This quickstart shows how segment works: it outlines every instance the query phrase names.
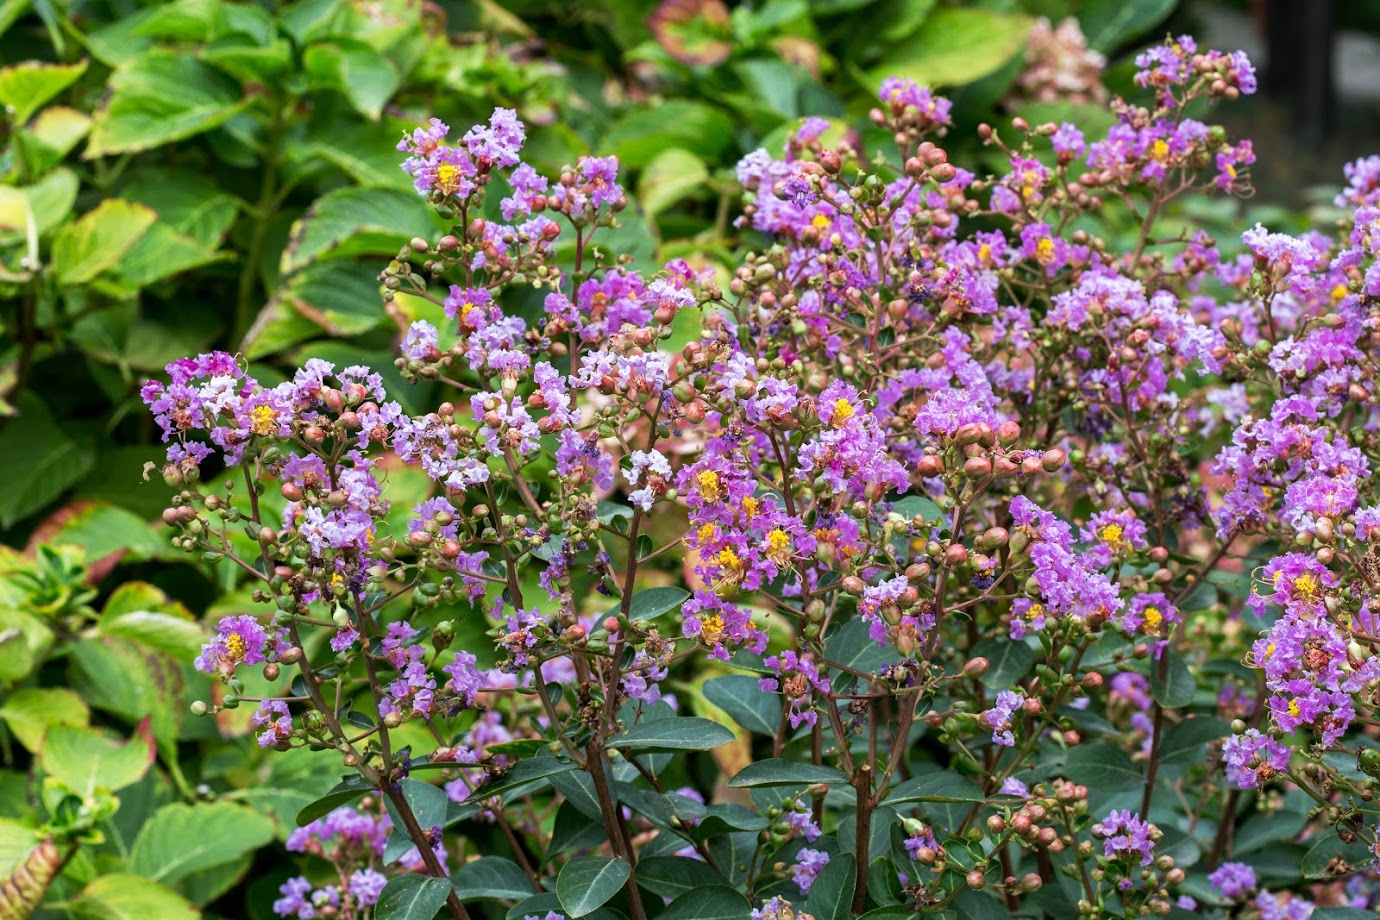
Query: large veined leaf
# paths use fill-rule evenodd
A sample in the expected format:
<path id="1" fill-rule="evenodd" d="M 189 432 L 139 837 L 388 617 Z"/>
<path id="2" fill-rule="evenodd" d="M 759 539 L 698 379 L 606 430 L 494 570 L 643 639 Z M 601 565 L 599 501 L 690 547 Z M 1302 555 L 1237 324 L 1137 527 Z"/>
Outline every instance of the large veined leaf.
<path id="1" fill-rule="evenodd" d="M 176 803 L 163 806 L 141 828 L 130 855 L 129 864 L 130 871 L 162 883 L 170 883 L 198 871 L 233 861 L 274 839 L 274 824 L 269 818 L 245 807 L 227 802 L 190 804 Z"/>
<path id="2" fill-rule="evenodd" d="M 97 113 L 84 156 L 89 159 L 112 154 L 145 150 L 190 137 L 218 126 L 248 104 L 248 100 L 232 79 L 189 55 L 163 50 L 151 50 L 139 55 L 116 69 L 110 79 L 111 97 Z"/>
<path id="3" fill-rule="evenodd" d="M 292 227 L 289 242 L 282 255 L 281 270 L 286 276 L 320 259 L 356 255 L 393 255 L 412 236 L 430 237 L 444 225 L 416 194 L 392 189 L 346 188 L 331 192 L 319 199 Z"/>
<path id="4" fill-rule="evenodd" d="M 42 688 L 32 687 L 18 690 L 10 694 L 0 706 L 0 715 L 21 745 L 31 752 L 37 752 L 40 748 L 44 734 L 53 725 L 84 727 L 89 723 L 89 709 L 80 696 L 67 688 Z"/>
<path id="5" fill-rule="evenodd" d="M 303 56 L 304 67 L 316 86 L 341 91 L 357 111 L 374 121 L 379 120 L 384 105 L 399 87 L 400 77 L 394 65 L 378 51 L 364 43 L 337 38 L 331 42 L 313 45 L 306 50 Z"/>
<path id="6" fill-rule="evenodd" d="M 140 240 L 157 219 L 157 213 L 147 207 L 118 199 L 108 199 L 61 230 L 54 241 L 52 255 L 53 268 L 59 283 L 66 285 L 83 284 L 116 265 Z"/>
<path id="7" fill-rule="evenodd" d="M 634 725 L 625 733 L 611 739 L 608 747 L 631 752 L 652 751 L 708 750 L 733 741 L 735 736 L 731 730 L 708 719 L 697 717 L 679 716 L 673 718 L 659 719 Z"/>
<path id="8" fill-rule="evenodd" d="M 201 914 L 183 898 L 162 886 L 147 879 L 133 874 L 116 873 L 99 876 L 83 889 L 70 904 L 77 917 L 95 920 L 193 920 Z"/>
<path id="9" fill-rule="evenodd" d="M 126 741 L 112 740 L 96 729 L 58 724 L 50 727 L 44 736 L 40 752 L 40 762 L 45 772 L 81 795 L 89 795 L 98 789 L 117 791 L 138 781 L 148 770 L 155 758 L 153 740 L 144 726 Z"/>
<path id="10" fill-rule="evenodd" d="M 728 786 L 735 788 L 748 788 L 760 786 L 789 785 L 808 785 L 816 783 L 825 783 L 848 786 L 848 777 L 840 771 L 827 766 L 785 761 L 778 758 L 771 758 L 750 764 L 729 780 Z"/>
<path id="11" fill-rule="evenodd" d="M 959 85 L 968 83 L 993 73 L 1024 48 L 1031 24 L 1029 17 L 966 7 L 940 9 L 931 14 L 915 34 L 885 54 L 882 61 L 867 72 L 868 88 L 874 91 L 887 76 L 898 76 L 911 79 L 923 85 Z"/>

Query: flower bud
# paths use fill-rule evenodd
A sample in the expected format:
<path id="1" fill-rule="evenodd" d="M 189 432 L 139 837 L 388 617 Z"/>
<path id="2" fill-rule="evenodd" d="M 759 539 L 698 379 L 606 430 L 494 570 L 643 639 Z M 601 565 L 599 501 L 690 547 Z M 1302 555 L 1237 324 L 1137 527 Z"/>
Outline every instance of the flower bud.
<path id="1" fill-rule="evenodd" d="M 1045 451 L 1041 459 L 1043 469 L 1047 472 L 1056 472 L 1064 466 L 1067 460 L 1067 455 L 1063 450 L 1055 448 Z"/>
<path id="2" fill-rule="evenodd" d="M 963 674 L 969 678 L 979 678 L 987 672 L 990 666 L 989 660 L 984 657 L 976 657 L 967 661 L 963 667 Z"/>

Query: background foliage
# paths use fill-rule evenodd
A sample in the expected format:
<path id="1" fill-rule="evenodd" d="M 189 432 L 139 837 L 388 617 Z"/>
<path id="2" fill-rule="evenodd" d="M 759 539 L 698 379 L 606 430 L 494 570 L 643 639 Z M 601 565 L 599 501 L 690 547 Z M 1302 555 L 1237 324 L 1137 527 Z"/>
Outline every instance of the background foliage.
<path id="1" fill-rule="evenodd" d="M 1110 55 L 1109 85 L 1125 79 L 1124 52 L 1166 24 L 1175 0 L 1035 0 L 966 4 L 908 0 L 776 0 L 732 9 L 712 2 L 468 3 L 308 0 L 286 5 L 184 0 L 166 3 L 0 0 L 0 61 L 0 103 L 5 107 L 0 189 L 0 537 L 0 638 L 0 876 L 8 875 L 41 837 L 82 844 L 65 864 L 43 852 L 27 869 L 34 884 L 56 873 L 40 916 L 263 917 L 286 870 L 279 849 L 300 810 L 335 783 L 305 752 L 264 757 L 247 736 L 249 716 L 191 719 L 187 701 L 211 697 L 210 685 L 187 666 L 204 638 L 200 621 L 249 608 L 231 573 L 169 549 L 154 520 L 166 501 L 161 486 L 140 483 L 155 435 L 137 400 L 140 383 L 177 356 L 221 347 L 247 356 L 261 382 L 307 355 L 378 368 L 400 401 L 426 401 L 391 372 L 395 340 L 413 317 L 380 307 L 377 269 L 409 236 L 435 231 L 434 218 L 411 191 L 394 146 L 402 131 L 433 114 L 456 126 L 483 119 L 496 104 L 516 108 L 532 129 L 526 156 L 548 171 L 584 152 L 619 155 L 633 200 L 617 242 L 641 261 L 684 257 L 723 266 L 739 246 L 733 164 L 756 146 L 777 147 L 803 114 L 830 115 L 839 130 L 865 130 L 875 84 L 891 73 L 946 87 L 963 119 L 951 134 L 952 147 L 970 146 L 979 117 L 996 118 L 1022 66 L 1033 18 L 1077 15 L 1092 48 Z M 740 700 L 726 676 L 704 694 L 738 718 L 752 719 L 751 693 Z M 1192 219 L 1233 221 L 1231 203 Z M 1048 118 L 1076 107 L 1053 102 Z"/>

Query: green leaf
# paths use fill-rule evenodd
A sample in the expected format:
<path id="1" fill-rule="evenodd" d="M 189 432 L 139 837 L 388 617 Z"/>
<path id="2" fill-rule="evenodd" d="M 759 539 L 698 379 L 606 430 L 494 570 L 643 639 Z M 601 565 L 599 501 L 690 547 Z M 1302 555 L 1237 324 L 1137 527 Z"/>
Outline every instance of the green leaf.
<path id="1" fill-rule="evenodd" d="M 137 643 L 111 637 L 92 637 L 78 642 L 73 649 L 73 669 L 70 677 L 73 687 L 96 709 L 115 714 L 131 725 L 149 717 L 153 736 L 166 752 L 173 750 L 186 710 L 182 695 L 185 685 L 182 663 Z"/>
<path id="2" fill-rule="evenodd" d="M 68 217 L 76 200 L 79 182 L 75 173 L 68 168 L 58 168 L 48 173 L 31 185 L 20 187 L 0 186 L 0 245 L 8 245 L 27 240 L 31 230 L 35 237 L 41 237 L 60 224 Z"/>
<path id="3" fill-rule="evenodd" d="M 121 261 L 112 273 L 113 277 L 126 287 L 141 288 L 181 273 L 219 261 L 228 260 L 232 257 L 229 253 L 219 253 L 196 240 L 180 233 L 162 222 L 156 222 Z"/>
<path id="4" fill-rule="evenodd" d="M 854 857 L 850 852 L 832 855 L 829 863 L 822 869 L 811 886 L 806 903 L 806 911 L 818 920 L 847 920 L 850 916 L 850 907 L 857 876 L 857 870 Z"/>
<path id="5" fill-rule="evenodd" d="M 1143 786 L 1145 777 L 1122 750 L 1103 744 L 1083 744 L 1068 752 L 1064 767 L 1064 774 L 1070 779 L 1102 794 L 1129 790 Z"/>
<path id="6" fill-rule="evenodd" d="M 718 885 L 695 889 L 680 895 L 658 915 L 657 920 L 747 920 L 751 913 L 751 906 L 743 895 L 731 887 Z"/>
<path id="7" fill-rule="evenodd" d="M 315 87 L 340 90 L 355 109 L 373 121 L 379 120 L 384 105 L 399 87 L 400 79 L 397 70 L 389 60 L 369 45 L 347 39 L 337 38 L 333 42 L 313 45 L 304 51 L 303 64 Z"/>
<path id="8" fill-rule="evenodd" d="M 778 758 L 770 758 L 751 763 L 736 774 L 727 784 L 733 788 L 748 788 L 764 786 L 799 786 L 821 783 L 840 785 L 848 785 L 848 777 L 840 771 L 827 766 L 785 761 Z"/>
<path id="9" fill-rule="evenodd" d="M 0 681 L 15 682 L 27 676 L 52 644 L 54 637 L 51 629 L 35 617 L 22 611 L 0 607 Z"/>
<path id="10" fill-rule="evenodd" d="M 280 270 L 285 275 L 295 272 L 320 259 L 359 255 L 395 255 L 400 246 L 413 236 L 431 237 L 445 226 L 415 193 L 392 189 L 343 188 L 326 194 L 316 201 L 292 227 L 288 244 L 282 254 Z"/>
<path id="11" fill-rule="evenodd" d="M 65 518 L 59 531 L 47 541 L 53 545 L 68 544 L 84 547 L 88 560 L 97 560 L 116 552 L 129 551 L 146 558 L 158 556 L 165 549 L 165 541 L 151 532 L 149 523 L 138 515 L 110 503 L 97 501 L 81 504 L 70 517 Z"/>
<path id="12" fill-rule="evenodd" d="M 111 96 L 97 112 L 84 157 L 90 159 L 113 154 L 142 151 L 187 138 L 216 127 L 246 106 L 250 100 L 230 78 L 185 53 L 152 49 L 116 68 L 109 81 Z"/>
<path id="13" fill-rule="evenodd" d="M 374 917 L 378 920 L 431 920 L 446 902 L 451 890 L 448 880 L 411 873 L 393 877 L 384 887 L 375 906 Z"/>
<path id="14" fill-rule="evenodd" d="M 637 882 L 639 886 L 661 897 L 673 899 L 693 890 L 716 886 L 725 886 L 727 882 L 722 875 L 700 860 L 676 856 L 653 856 L 639 859 L 635 871 Z"/>
<path id="15" fill-rule="evenodd" d="M 87 61 L 83 60 L 75 64 L 65 65 L 28 61 L 0 69 L 0 107 L 11 108 L 12 125 L 24 125 L 33 113 L 77 80 L 87 69 Z"/>
<path id="16" fill-rule="evenodd" d="M 308 267 L 291 278 L 275 292 L 245 341 L 248 356 L 252 359 L 276 352 L 307 338 L 314 338 L 324 333 L 334 336 L 355 336 L 371 330 L 386 322 L 376 271 L 365 265 L 355 266 L 336 263 L 318 263 Z M 283 334 L 286 329 L 301 330 L 301 337 Z"/>
<path id="17" fill-rule="evenodd" d="M 881 62 L 867 72 L 867 87 L 873 92 L 887 76 L 898 76 L 914 80 L 922 85 L 959 85 L 969 83 L 995 72 L 1025 47 L 1031 24 L 1029 17 L 974 8 L 947 8 L 934 11 L 912 37 L 885 53 Z"/>
<path id="18" fill-rule="evenodd" d="M 656 587 L 641 590 L 634 594 L 630 606 L 630 619 L 637 621 L 647 621 L 673 610 L 677 610 L 690 596 L 689 592 L 679 587 Z"/>
<path id="19" fill-rule="evenodd" d="M 884 800 L 889 806 L 910 802 L 969 803 L 986 802 L 986 797 L 979 787 L 959 774 L 948 771 L 939 771 L 916 776 L 897 785 L 885 795 Z"/>
<path id="20" fill-rule="evenodd" d="M 1328 830 L 1310 847 L 1301 864 L 1301 870 L 1305 879 L 1313 880 L 1328 879 L 1347 874 L 1354 869 L 1371 864 L 1374 858 L 1365 841 L 1358 837 L 1349 844 L 1342 841 L 1333 830 Z"/>
<path id="21" fill-rule="evenodd" d="M 336 808 L 349 803 L 372 791 L 374 787 L 358 776 L 347 776 L 327 793 L 299 811 L 296 817 L 297 826 L 302 827 L 324 816 Z"/>
<path id="22" fill-rule="evenodd" d="M 191 804 L 173 803 L 158 809 L 139 831 L 129 858 L 129 870 L 158 882 L 171 883 L 191 873 L 230 862 L 270 842 L 274 836 L 274 825 L 271 819 L 252 810 L 229 802 Z"/>
<path id="23" fill-rule="evenodd" d="M 980 681 L 987 687 L 1000 690 L 1010 689 L 1026 675 L 1035 662 L 1034 652 L 1025 642 L 1002 638 L 992 638 L 979 643 L 972 649 L 972 657 L 986 657 L 989 662 L 989 668 Z"/>
<path id="24" fill-rule="evenodd" d="M 611 127 L 600 145 L 602 151 L 618 156 L 624 168 L 633 170 L 643 168 L 666 149 L 678 147 L 697 151 L 704 159 L 712 161 L 729 148 L 733 140 L 733 121 L 720 109 L 701 103 L 684 100 L 669 100 L 659 106 L 634 108 Z"/>
<path id="25" fill-rule="evenodd" d="M 1168 726 L 1160 745 L 1159 754 L 1162 764 L 1184 762 L 1191 764 L 1204 762 L 1203 756 L 1206 745 L 1215 740 L 1225 738 L 1230 734 L 1229 726 L 1222 720 L 1211 717 L 1192 717 Z"/>
<path id="26" fill-rule="evenodd" d="M 90 449 L 71 440 L 54 422 L 46 406 L 35 396 L 28 394 L 19 400 L 19 416 L 6 421 L 0 429 L 0 481 L 6 485 L 0 492 L 0 527 L 7 528 L 51 503 L 87 472 L 94 460 Z"/>
<path id="27" fill-rule="evenodd" d="M 744 675 L 730 675 L 713 678 L 703 684 L 703 693 L 707 700 L 724 711 L 746 730 L 768 736 L 774 736 L 780 725 L 782 706 L 778 695 L 762 691 L 759 679 Z"/>
<path id="28" fill-rule="evenodd" d="M 0 708 L 0 716 L 23 747 L 32 753 L 39 751 L 45 732 L 53 725 L 84 727 L 89 724 L 89 709 L 79 695 L 67 688 L 24 688 L 11 693 Z"/>
<path id="29" fill-rule="evenodd" d="M 562 867 L 557 878 L 556 893 L 564 912 L 573 920 L 588 915 L 611 899 L 626 882 L 631 873 L 631 868 L 627 862 L 621 859 L 591 856 L 573 858 Z"/>
<path id="30" fill-rule="evenodd" d="M 1088 45 L 1092 49 L 1106 53 L 1112 51 L 1122 44 L 1143 35 L 1169 16 L 1177 4 L 1177 0 L 1085 0 L 1078 17 Z"/>
<path id="31" fill-rule="evenodd" d="M 28 128 L 22 129 L 15 134 L 16 142 L 23 145 L 25 160 L 31 175 L 42 175 L 64 158 L 90 130 L 91 117 L 75 109 L 62 106 L 52 106 L 43 110 Z"/>
<path id="32" fill-rule="evenodd" d="M 195 920 L 201 913 L 179 895 L 145 878 L 133 874 L 116 873 L 99 876 L 83 889 L 69 904 L 77 917 L 99 920 Z"/>
<path id="33" fill-rule="evenodd" d="M 50 727 L 44 736 L 40 751 L 40 762 L 45 772 L 79 794 L 88 796 L 98 789 L 114 792 L 139 781 L 155 760 L 155 747 L 145 725 L 130 740 L 123 741 L 112 740 L 96 729 L 58 724 Z"/>
<path id="34" fill-rule="evenodd" d="M 108 199 L 61 230 L 53 242 L 52 259 L 54 271 L 59 283 L 67 286 L 84 284 L 117 264 L 140 240 L 157 219 L 157 213 L 147 207 L 118 199 Z"/>
<path id="35" fill-rule="evenodd" d="M 461 866 L 452 876 L 452 886 L 462 901 L 477 899 L 521 900 L 533 894 L 533 887 L 529 878 L 518 865 L 508 859 L 492 856 L 485 856 Z"/>
<path id="36" fill-rule="evenodd" d="M 705 718 L 689 716 L 676 717 L 641 722 L 610 741 L 607 747 L 625 751 L 648 751 L 707 750 L 732 742 L 735 736 L 729 728 Z"/>
<path id="37" fill-rule="evenodd" d="M 141 172 L 121 189 L 121 196 L 127 200 L 144 204 L 158 212 L 159 222 L 211 249 L 219 246 L 236 217 L 237 209 L 235 198 L 227 193 L 209 176 L 183 169 L 153 168 Z"/>
<path id="38" fill-rule="evenodd" d="M 1183 657 L 1168 648 L 1161 653 L 1168 658 L 1164 661 L 1150 663 L 1150 681 L 1152 695 L 1161 706 L 1167 709 L 1175 709 L 1190 705 L 1196 692 L 1196 683 Z M 1161 677 L 1162 667 L 1164 672 Z"/>
<path id="39" fill-rule="evenodd" d="M 703 160 L 695 154 L 682 148 L 674 147 L 663 151 L 647 164 L 640 177 L 637 188 L 637 198 L 649 219 L 692 193 L 709 180 L 709 172 Z"/>

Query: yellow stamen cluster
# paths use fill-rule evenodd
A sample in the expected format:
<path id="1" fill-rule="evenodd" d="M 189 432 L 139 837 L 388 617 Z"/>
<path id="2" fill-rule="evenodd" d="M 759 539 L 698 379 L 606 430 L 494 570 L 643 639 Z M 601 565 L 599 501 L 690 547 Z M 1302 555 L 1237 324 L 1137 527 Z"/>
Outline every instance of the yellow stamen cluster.
<path id="1" fill-rule="evenodd" d="M 1162 139 L 1158 139 L 1153 142 L 1150 153 L 1152 159 L 1158 162 L 1164 162 L 1169 158 L 1170 152 L 1169 147 L 1166 141 Z"/>
<path id="2" fill-rule="evenodd" d="M 700 545 L 704 545 L 713 541 L 716 531 L 715 525 L 711 523 L 707 523 L 700 526 L 696 532 L 697 541 Z"/>
<path id="3" fill-rule="evenodd" d="M 1340 301 L 1346 297 L 1349 292 L 1347 286 L 1339 283 L 1334 287 L 1330 293 L 1331 300 L 1335 303 Z"/>
<path id="4" fill-rule="evenodd" d="M 725 548 L 717 554 L 714 561 L 717 565 L 734 573 L 741 573 L 745 567 L 745 564 L 732 548 Z"/>
<path id="5" fill-rule="evenodd" d="M 253 434 L 263 436 L 272 435 L 276 430 L 277 411 L 270 405 L 260 405 L 251 410 L 251 430 Z"/>
<path id="6" fill-rule="evenodd" d="M 1292 586 L 1294 595 L 1306 599 L 1314 599 L 1320 591 L 1320 584 L 1317 578 L 1310 573 L 1304 573 L 1295 579 Z"/>
<path id="7" fill-rule="evenodd" d="M 817 229 L 822 230 L 829 228 L 831 224 L 830 218 L 824 214 L 818 214 L 811 220 L 811 224 Z"/>
<path id="8" fill-rule="evenodd" d="M 1298 702 L 1295 700 L 1291 700 L 1288 706 L 1288 712 L 1290 716 L 1296 718 L 1300 716 L 1300 708 Z"/>
<path id="9" fill-rule="evenodd" d="M 718 473 L 712 470 L 706 470 L 697 474 L 696 480 L 699 492 L 703 501 L 710 503 L 719 501 L 722 496 L 722 489 Z"/>
<path id="10" fill-rule="evenodd" d="M 459 190 L 461 175 L 460 170 L 452 164 L 446 163 L 437 168 L 435 178 L 435 186 L 445 194 L 453 194 Z"/>
<path id="11" fill-rule="evenodd" d="M 1098 535 L 1100 540 L 1109 546 L 1114 547 L 1120 543 L 1124 534 L 1124 530 L 1120 524 L 1111 523 L 1103 526 L 1100 530 Z"/>
<path id="12" fill-rule="evenodd" d="M 791 553 L 791 538 L 783 529 L 775 528 L 767 534 L 767 544 L 766 555 L 773 561 L 779 564 L 784 563 L 789 557 Z"/>
<path id="13" fill-rule="evenodd" d="M 743 498 L 741 506 L 745 516 L 749 519 L 753 518 L 760 512 L 761 501 L 751 495 Z"/>
<path id="14" fill-rule="evenodd" d="M 1041 238 L 1036 245 L 1036 259 L 1043 264 L 1049 262 L 1053 259 L 1055 250 L 1055 245 L 1053 240 L 1049 238 Z"/>
<path id="15" fill-rule="evenodd" d="M 841 428 L 845 422 L 855 414 L 855 410 L 847 399 L 840 399 L 836 400 L 832 408 L 832 417 L 831 424 L 836 428 Z"/>
<path id="16" fill-rule="evenodd" d="M 247 646 L 244 638 L 237 633 L 232 633 L 225 638 L 225 644 L 232 657 L 236 660 L 242 660 L 246 657 L 247 651 Z"/>
<path id="17" fill-rule="evenodd" d="M 1159 635 L 1163 624 L 1163 614 L 1157 607 L 1148 607 L 1143 611 L 1144 619 L 1144 630 L 1147 635 Z"/>
<path id="18" fill-rule="evenodd" d="M 712 646 L 718 644 L 723 638 L 725 625 L 721 617 L 716 614 L 712 614 L 701 620 L 700 631 L 700 639 L 707 645 Z"/>

